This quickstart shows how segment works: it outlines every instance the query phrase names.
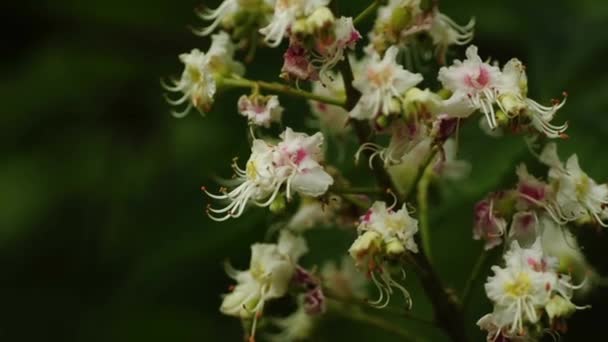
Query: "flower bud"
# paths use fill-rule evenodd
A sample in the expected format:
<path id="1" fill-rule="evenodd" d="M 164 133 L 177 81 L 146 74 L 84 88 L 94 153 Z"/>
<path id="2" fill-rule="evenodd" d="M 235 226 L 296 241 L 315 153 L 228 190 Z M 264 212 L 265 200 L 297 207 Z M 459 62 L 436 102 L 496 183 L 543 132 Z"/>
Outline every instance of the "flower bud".
<path id="1" fill-rule="evenodd" d="M 546 305 L 545 309 L 550 319 L 552 320 L 557 317 L 567 317 L 576 311 L 576 307 L 571 301 L 566 299 L 559 295 L 554 295 L 549 301 Z"/>
<path id="2" fill-rule="evenodd" d="M 277 214 L 281 213 L 285 210 L 286 206 L 285 196 L 278 196 L 270 205 L 269 209 L 272 213 Z"/>
<path id="3" fill-rule="evenodd" d="M 397 256 L 402 254 L 405 252 L 405 248 L 401 242 L 395 239 L 390 241 L 386 243 L 385 248 L 387 255 L 392 256 Z"/>
<path id="4" fill-rule="evenodd" d="M 311 27 L 306 19 L 300 19 L 298 20 L 297 20 L 292 24 L 291 29 L 292 34 L 298 37 L 302 38 L 312 33 L 312 31 Z"/>
<path id="5" fill-rule="evenodd" d="M 499 97 L 499 101 L 502 107 L 508 114 L 517 115 L 521 114 L 525 110 L 527 106 L 521 97 L 508 93 Z"/>
<path id="6" fill-rule="evenodd" d="M 394 9 L 391 15 L 390 20 L 390 26 L 393 32 L 399 32 L 403 30 L 411 23 L 412 19 L 412 14 L 410 9 L 401 7 Z"/>
<path id="7" fill-rule="evenodd" d="M 331 26 L 335 22 L 335 18 L 330 10 L 326 7 L 320 7 L 313 12 L 306 20 L 306 23 L 309 28 L 311 32 L 316 32 L 321 31 Z"/>
<path id="8" fill-rule="evenodd" d="M 372 231 L 367 231 L 356 239 L 353 243 L 349 249 L 349 253 L 354 260 L 358 263 L 367 255 L 373 254 L 380 249 L 380 246 L 382 239 L 381 235 L 379 233 Z"/>

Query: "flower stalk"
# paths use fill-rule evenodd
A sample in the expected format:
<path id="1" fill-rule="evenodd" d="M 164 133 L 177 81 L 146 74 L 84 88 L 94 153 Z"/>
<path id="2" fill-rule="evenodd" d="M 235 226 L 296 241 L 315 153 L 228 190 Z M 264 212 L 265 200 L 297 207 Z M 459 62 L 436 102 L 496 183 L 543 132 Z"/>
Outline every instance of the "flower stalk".
<path id="1" fill-rule="evenodd" d="M 291 87 L 281 83 L 256 80 L 251 80 L 243 78 L 221 78 L 218 83 L 219 86 L 234 88 L 240 88 L 263 89 L 274 93 L 287 95 L 298 98 L 303 98 L 337 106 L 344 107 L 346 103 L 344 99 L 320 95 L 296 88 Z"/>

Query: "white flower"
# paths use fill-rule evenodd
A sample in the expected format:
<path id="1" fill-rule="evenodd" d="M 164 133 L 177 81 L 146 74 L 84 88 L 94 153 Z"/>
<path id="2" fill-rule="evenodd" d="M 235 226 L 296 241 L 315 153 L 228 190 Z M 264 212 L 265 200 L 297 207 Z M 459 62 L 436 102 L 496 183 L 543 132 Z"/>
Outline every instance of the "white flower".
<path id="1" fill-rule="evenodd" d="M 396 63 L 396 57 L 399 51 L 398 47 L 392 46 L 386 52 L 382 60 L 376 52 L 371 52 L 371 58 L 361 72 L 357 73 L 353 82 L 353 86 L 363 94 L 357 104 L 350 113 L 351 117 L 358 119 L 370 119 L 379 114 L 387 115 L 391 112 L 392 103 L 395 98 L 399 98 L 403 96 L 407 90 L 413 87 L 422 81 L 422 76 L 419 74 L 414 74 L 406 70 L 400 65 Z"/>
<path id="2" fill-rule="evenodd" d="M 329 0 L 277 0 L 274 7 L 274 13 L 268 25 L 259 31 L 266 37 L 264 39 L 267 44 L 272 47 L 276 47 L 279 45 L 293 23 L 298 19 L 312 14 L 316 9 L 329 4 Z"/>
<path id="3" fill-rule="evenodd" d="M 608 227 L 608 223 L 604 222 L 608 214 L 606 207 L 608 203 L 608 185 L 604 184 L 598 184 L 591 178 L 580 168 L 576 153 L 569 158 L 564 166 L 560 160 L 557 152 L 557 148 L 554 143 L 550 143 L 545 146 L 540 156 L 540 161 L 550 167 L 549 178 L 553 186 L 555 193 L 555 198 L 553 203 L 549 203 L 546 208 L 558 224 L 562 224 L 566 222 L 590 218 L 594 220 L 603 227 Z"/>
<path id="4" fill-rule="evenodd" d="M 237 271 L 227 264 L 226 269 L 229 276 L 238 282 L 230 293 L 224 296 L 220 310 L 223 314 L 246 318 L 256 317 L 261 312 L 266 301 L 284 296 L 287 292 L 289 284 L 293 276 L 298 259 L 308 251 L 305 240 L 287 231 L 282 231 L 277 244 L 257 243 L 251 246 L 251 257 L 249 270 Z"/>
<path id="5" fill-rule="evenodd" d="M 464 45 L 469 43 L 473 38 L 474 32 L 475 20 L 471 19 L 466 25 L 459 25 L 450 18 L 436 9 L 435 8 L 432 21 L 428 32 L 434 44 L 442 54 L 445 53 L 446 48 L 451 45 Z"/>
<path id="6" fill-rule="evenodd" d="M 533 127 L 550 138 L 561 138 L 566 137 L 564 133 L 568 127 L 567 123 L 560 125 L 555 125 L 551 123 L 557 111 L 565 104 L 565 100 L 556 102 L 551 106 L 544 106 L 531 99 L 527 98 L 527 78 L 524 65 L 518 59 L 514 58 L 506 63 L 502 71 L 502 81 L 503 85 L 498 99 L 498 103 L 508 116 L 526 115 L 530 119 Z"/>
<path id="7" fill-rule="evenodd" d="M 171 85 L 163 84 L 164 88 L 169 91 L 181 93 L 182 97 L 176 100 L 166 99 L 169 104 L 177 106 L 188 102 L 185 108 L 182 112 L 172 112 L 173 116 L 180 117 L 186 116 L 193 107 L 202 112 L 209 111 L 213 102 L 217 86 L 215 76 L 225 76 L 233 74 L 240 75 L 244 74 L 244 66 L 233 59 L 234 53 L 234 46 L 227 33 L 221 32 L 212 36 L 212 43 L 207 53 L 204 53 L 197 49 L 193 49 L 190 53 L 184 53 L 179 56 L 180 61 L 184 64 L 184 70 L 179 80 L 171 80 Z"/>
<path id="8" fill-rule="evenodd" d="M 225 191 L 220 195 L 211 194 L 203 186 L 203 190 L 212 198 L 229 201 L 229 205 L 219 209 L 208 207 L 209 217 L 218 221 L 223 221 L 233 217 L 239 217 L 249 202 L 261 207 L 269 206 L 276 199 L 285 184 L 286 199 L 290 200 L 292 191 L 308 196 L 317 197 L 325 193 L 333 182 L 333 178 L 327 173 L 319 163 L 322 158 L 321 147 L 324 139 L 321 133 L 310 136 L 304 133 L 295 133 L 288 127 L 280 136 L 282 140 L 278 145 L 271 145 L 260 139 L 253 140 L 252 153 L 244 170 L 233 164 L 233 169 L 235 170 L 237 187 L 230 191 Z M 224 214 L 218 217 L 213 214 Z"/>
<path id="9" fill-rule="evenodd" d="M 399 211 L 393 211 L 393 206 L 387 208 L 386 203 L 378 201 L 361 217 L 361 221 L 357 229 L 360 235 L 353 243 L 349 249 L 349 253 L 354 260 L 356 265 L 366 270 L 379 291 L 379 298 L 369 304 L 381 308 L 388 306 L 395 287 L 402 293 L 409 306 L 411 306 L 411 298 L 408 291 L 400 284 L 392 278 L 391 273 L 383 261 L 387 258 L 397 257 L 407 252 L 417 253 L 419 249 L 413 237 L 418 230 L 418 221 L 409 216 L 405 203 Z M 401 274 L 405 275 L 405 271 L 401 268 Z"/>
<path id="10" fill-rule="evenodd" d="M 328 225 L 334 217 L 339 206 L 340 199 L 337 197 L 333 197 L 328 204 L 325 204 L 316 199 L 302 196 L 300 205 L 298 209 L 288 222 L 285 227 L 293 231 L 301 232 L 319 226 Z"/>
<path id="11" fill-rule="evenodd" d="M 344 59 L 345 49 L 354 49 L 356 42 L 361 39 L 360 33 L 356 30 L 350 17 L 340 17 L 334 23 L 334 33 L 335 37 L 331 40 L 329 44 L 325 44 L 322 39 L 319 39 L 316 44 L 316 51 L 313 55 L 312 63 L 315 65 L 319 65 L 319 75 L 323 83 L 328 83 L 332 81 L 331 77 L 328 73 L 336 64 Z"/>
<path id="12" fill-rule="evenodd" d="M 399 210 L 395 212 L 392 207 L 387 208 L 386 203 L 377 200 L 361 219 L 361 221 L 357 229 L 361 235 L 357 240 L 361 239 L 366 240 L 365 233 L 370 232 L 376 233 L 378 238 L 382 242 L 382 251 L 388 255 L 396 255 L 404 253 L 407 250 L 414 253 L 418 253 L 418 247 L 414 239 L 414 235 L 418 232 L 418 222 L 410 216 L 405 205 Z M 356 259 L 362 253 L 358 248 L 359 244 L 356 240 L 350 251 L 352 256 Z"/>
<path id="13" fill-rule="evenodd" d="M 478 55 L 476 46 L 472 45 L 467 48 L 466 53 L 467 58 L 463 61 L 458 60 L 454 61 L 453 65 L 448 67 L 443 67 L 439 70 L 439 74 L 438 78 L 444 87 L 452 92 L 452 96 L 444 102 L 445 112 L 452 116 L 461 117 L 466 117 L 473 113 L 477 109 L 481 110 L 485 115 L 491 128 L 497 127 L 496 119 L 493 106 L 496 102 L 499 89 L 502 87 L 501 70 L 497 67 L 489 64 L 482 61 Z"/>
<path id="14" fill-rule="evenodd" d="M 215 9 L 210 9 L 206 8 L 198 13 L 197 11 L 198 16 L 205 20 L 212 21 L 210 25 L 201 29 L 194 30 L 194 33 L 200 35 L 204 36 L 209 34 L 215 30 L 220 24 L 224 27 L 230 26 L 231 27 L 235 25 L 234 18 L 241 11 L 245 10 L 247 14 L 252 15 L 259 14 L 255 12 L 265 12 L 272 9 L 274 6 L 274 0 L 261 0 L 247 1 L 237 0 L 225 0 Z"/>
<path id="15" fill-rule="evenodd" d="M 295 312 L 286 317 L 278 319 L 279 318 L 272 319 L 271 322 L 280 329 L 280 332 L 275 334 L 267 334 L 266 337 L 269 341 L 274 342 L 295 341 L 293 342 L 307 340 L 313 332 L 315 323 L 314 317 L 307 313 L 303 306 L 300 306 Z"/>
<path id="16" fill-rule="evenodd" d="M 530 249 L 522 249 L 515 240 L 510 249 L 505 255 L 506 267 L 492 266 L 494 276 L 489 277 L 485 287 L 489 299 L 493 301 L 495 305 L 493 316 L 498 326 L 508 327 L 508 333 L 523 332 L 524 323 L 537 323 L 540 318 L 538 311 L 548 303 L 555 285 L 556 275 L 550 270 L 537 267 L 546 263 L 538 240 Z"/>
<path id="17" fill-rule="evenodd" d="M 272 95 L 267 97 L 256 95 L 246 96 L 248 95 L 242 95 L 238 101 L 238 107 L 239 111 L 243 116 L 247 117 L 250 123 L 260 126 L 269 127 L 272 122 L 280 122 L 284 108 L 280 105 L 277 95 Z"/>
<path id="18" fill-rule="evenodd" d="M 367 150 L 371 152 L 368 161 L 368 166 L 373 169 L 373 159 L 379 157 L 384 163 L 385 167 L 401 164 L 403 164 L 407 158 L 411 165 L 418 166 L 418 162 L 421 162 L 423 158 L 430 150 L 432 139 L 428 134 L 428 130 L 426 126 L 414 121 L 410 122 L 406 122 L 402 120 L 395 120 L 389 128 L 390 138 L 388 146 L 384 147 L 378 144 L 370 142 L 362 144 L 357 151 L 355 155 L 355 162 L 358 163 L 361 153 Z"/>

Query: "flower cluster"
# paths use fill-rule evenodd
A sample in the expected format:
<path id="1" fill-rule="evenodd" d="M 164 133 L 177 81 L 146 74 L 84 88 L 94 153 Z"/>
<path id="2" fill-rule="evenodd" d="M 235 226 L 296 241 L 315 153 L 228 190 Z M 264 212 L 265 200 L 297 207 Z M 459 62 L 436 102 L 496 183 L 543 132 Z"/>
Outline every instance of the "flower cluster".
<path id="1" fill-rule="evenodd" d="M 360 223 L 357 229 L 359 235 L 348 251 L 358 267 L 363 268 L 380 291 L 380 295 L 377 301 L 370 303 L 381 307 L 387 306 L 394 288 L 401 290 L 410 305 L 411 299 L 408 291 L 391 277 L 387 262 L 398 258 L 407 253 L 418 253 L 418 247 L 413 237 L 418 232 L 418 222 L 409 215 L 405 203 L 401 209 L 394 211 L 394 205 L 388 208 L 385 202 L 376 201 L 372 206 L 360 219 Z"/>
<path id="2" fill-rule="evenodd" d="M 233 190 L 222 189 L 221 195 L 213 194 L 203 188 L 206 194 L 215 199 L 229 201 L 228 205 L 219 209 L 208 207 L 209 215 L 213 220 L 222 221 L 234 217 L 239 217 L 250 203 L 262 207 L 270 206 L 281 195 L 283 189 L 287 200 L 291 199 L 293 192 L 308 196 L 317 197 L 323 195 L 333 183 L 333 178 L 323 168 L 320 163 L 322 158 L 321 149 L 323 137 L 320 133 L 310 136 L 304 133 L 295 132 L 288 128 L 280 135 L 281 141 L 275 145 L 260 139 L 253 140 L 251 155 L 244 170 L 234 162 L 233 167 L 236 176 L 235 181 L 237 185 Z"/>
<path id="3" fill-rule="evenodd" d="M 463 26 L 457 24 L 447 16 L 439 11 L 436 6 L 429 8 L 421 8 L 421 0 L 389 0 L 387 4 L 379 8 L 373 30 L 369 34 L 370 46 L 381 53 L 391 46 L 397 46 L 410 47 L 416 35 L 425 34 L 429 36 L 435 45 L 440 61 L 444 61 L 446 49 L 451 45 L 463 45 L 469 43 L 473 38 L 473 31 L 475 23 L 473 19 Z"/>
<path id="4" fill-rule="evenodd" d="M 190 53 L 184 53 L 179 56 L 180 61 L 185 65 L 180 79 L 171 79 L 171 84 L 163 84 L 164 89 L 181 94 L 179 99 L 175 100 L 167 99 L 168 103 L 177 106 L 187 103 L 184 109 L 180 112 L 173 111 L 172 114 L 177 117 L 182 117 L 188 114 L 191 109 L 195 108 L 201 112 L 207 112 L 211 109 L 217 89 L 217 79 L 223 76 L 240 75 L 244 75 L 244 67 L 241 63 L 234 60 L 235 47 L 227 33 L 221 32 L 212 36 L 212 42 L 208 51 L 204 53 L 197 49 L 193 49 Z"/>
<path id="5" fill-rule="evenodd" d="M 572 284 L 570 276 L 559 272 L 557 268 L 557 260 L 545 254 L 542 250 L 540 240 L 536 240 L 529 248 L 521 248 L 517 241 L 514 241 L 504 256 L 505 267 L 493 266 L 494 275 L 489 277 L 485 287 L 488 297 L 494 304 L 494 311 L 479 320 L 478 325 L 488 332 L 488 341 L 519 339 L 534 340 L 543 333 L 545 325 L 551 328 L 556 328 L 560 326 L 561 321 L 569 316 L 575 311 L 583 308 L 572 303 L 573 290 L 581 287 Z"/>
<path id="6" fill-rule="evenodd" d="M 180 118 L 193 109 L 207 113 L 222 90 L 244 89 L 235 108 L 248 121 L 252 148 L 244 168 L 233 159 L 234 178 L 220 181 L 223 186 L 217 192 L 201 189 L 217 203 L 207 205 L 208 216 L 217 222 L 240 217 L 250 205 L 267 208 L 274 219 L 266 238 L 279 234 L 277 243 L 253 243 L 249 269 L 240 272 L 227 265 L 226 273 L 237 282 L 224 297 L 219 311 L 242 319 L 252 342 L 264 311 L 264 336 L 273 341 L 296 341 L 306 339 L 326 310 L 364 312 L 354 305 L 366 302 L 366 284 L 374 284 L 379 298 L 365 303 L 380 308 L 388 306 L 394 292 L 402 293 L 410 309 L 413 301 L 402 280 L 410 266 L 420 271 L 419 278 L 435 309 L 437 325 L 456 340 L 463 340 L 465 327 L 456 327 L 452 319 L 463 314 L 454 291 L 444 288 L 433 267 L 429 245 L 429 195 L 441 179 L 453 180 L 465 177 L 472 166 L 458 158 L 459 127 L 477 113 L 483 129 L 493 135 L 505 132 L 522 134 L 531 142 L 566 137 L 567 123 L 553 124 L 553 119 L 566 100 L 554 100 L 548 107 L 529 98 L 526 70 L 522 62 L 514 58 L 504 64 L 480 58 L 476 45 L 467 46 L 464 60 L 446 61 L 446 48 L 472 42 L 474 20 L 461 26 L 440 11 L 435 1 L 391 0 L 371 3 L 356 19 L 338 15 L 328 0 L 225 0 L 215 9 L 203 9 L 198 16 L 211 23 L 194 33 L 212 38 L 207 53 L 195 49 L 178 57 L 185 66 L 181 76 L 162 87 L 179 95 L 167 102 L 185 109 L 172 113 Z M 593 273 L 569 228 L 583 223 L 608 227 L 608 185 L 598 183 L 581 170 L 575 154 L 563 164 L 554 143 L 547 143 L 537 159 L 550 169 L 545 180 L 532 176 L 524 165 L 517 167 L 518 184 L 512 189 L 493 192 L 474 206 L 473 239 L 484 241 L 486 251 L 505 243 L 504 264 L 494 266 L 485 288 L 495 308 L 477 324 L 488 333 L 488 340 L 537 340 L 545 331 L 562 332 L 566 318 L 580 307 L 572 303 L 573 294 Z M 353 242 L 339 266 L 332 260 L 307 269 L 299 265 L 299 258 L 309 250 L 303 236 L 316 227 L 339 228 Z M 254 62 L 257 47 L 278 48 L 283 44 L 281 67 L 274 75 L 278 81 L 245 79 L 245 67 L 234 58 L 245 49 L 244 61 Z M 283 124 L 283 113 L 290 108 L 280 95 L 306 99 L 312 115 L 299 121 L 321 132 L 295 131 Z M 366 160 L 376 179 L 377 187 L 347 179 L 352 170 L 343 166 L 345 154 Z M 266 303 L 282 296 L 297 309 L 274 314 Z M 358 31 L 359 23 L 377 10 L 372 30 L 365 36 Z M 395 199 L 391 206 L 380 200 L 389 193 Z M 415 195 L 418 208 L 406 203 Z"/>
<path id="7" fill-rule="evenodd" d="M 608 200 L 608 185 L 598 184 L 580 169 L 576 155 L 571 156 L 565 166 L 559 159 L 555 144 L 551 143 L 546 145 L 539 158 L 549 169 L 547 182 L 529 174 L 524 164 L 517 167 L 518 183 L 514 189 L 493 193 L 475 205 L 474 239 L 484 239 L 486 249 L 490 249 L 506 241 L 510 244 L 510 250 L 504 255 L 506 267 L 493 266 L 495 276 L 489 278 L 486 287 L 487 296 L 495 303 L 494 312 L 483 317 L 478 323 L 481 328 L 488 331 L 488 340 L 494 341 L 499 338 L 512 339 L 536 340 L 544 331 L 561 332 L 565 326 L 565 319 L 580 307 L 572 303 L 573 290 L 582 288 L 589 277 L 594 275 L 575 239 L 565 225 L 587 223 L 605 226 L 606 215 L 605 205 Z M 573 285 L 572 278 L 582 279 L 581 285 Z"/>

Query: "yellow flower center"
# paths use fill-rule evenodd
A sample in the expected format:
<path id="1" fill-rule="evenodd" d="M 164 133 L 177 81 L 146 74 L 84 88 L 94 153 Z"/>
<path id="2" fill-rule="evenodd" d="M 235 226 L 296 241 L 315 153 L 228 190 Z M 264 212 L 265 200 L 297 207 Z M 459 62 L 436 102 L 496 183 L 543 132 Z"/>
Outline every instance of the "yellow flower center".
<path id="1" fill-rule="evenodd" d="M 577 197 L 578 199 L 582 199 L 586 197 L 590 189 L 591 185 L 589 177 L 586 175 L 582 175 L 576 185 L 576 191 Z"/>
<path id="2" fill-rule="evenodd" d="M 248 178 L 252 180 L 255 180 L 257 177 L 258 172 L 255 163 L 256 162 L 252 160 L 248 162 L 246 166 L 246 173 Z"/>
<path id="3" fill-rule="evenodd" d="M 506 293 L 514 297 L 522 297 L 528 294 L 532 286 L 531 281 L 529 275 L 525 272 L 520 272 L 516 278 L 511 282 L 505 284 L 504 289 Z"/>

